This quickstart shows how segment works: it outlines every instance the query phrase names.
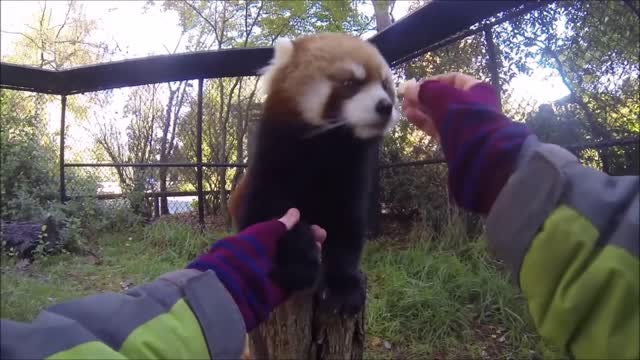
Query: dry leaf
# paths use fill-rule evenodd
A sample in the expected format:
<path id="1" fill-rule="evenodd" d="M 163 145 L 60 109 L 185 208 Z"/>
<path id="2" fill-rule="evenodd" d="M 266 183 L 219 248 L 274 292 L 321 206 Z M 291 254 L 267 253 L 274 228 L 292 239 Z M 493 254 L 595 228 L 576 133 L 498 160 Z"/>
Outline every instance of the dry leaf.
<path id="1" fill-rule="evenodd" d="M 128 290 L 132 285 L 133 287 L 133 282 L 129 281 L 130 280 L 120 281 L 120 285 L 123 290 Z"/>
<path id="2" fill-rule="evenodd" d="M 371 344 L 372 346 L 377 347 L 378 347 L 382 345 L 382 339 L 381 339 L 377 337 L 372 337 Z"/>

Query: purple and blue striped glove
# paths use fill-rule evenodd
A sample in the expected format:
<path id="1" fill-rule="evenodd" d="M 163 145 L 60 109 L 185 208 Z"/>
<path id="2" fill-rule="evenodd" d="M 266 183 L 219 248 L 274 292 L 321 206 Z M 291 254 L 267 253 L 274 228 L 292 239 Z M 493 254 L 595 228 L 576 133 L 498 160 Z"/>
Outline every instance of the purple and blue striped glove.
<path id="1" fill-rule="evenodd" d="M 428 112 L 437 130 L 449 169 L 448 184 L 456 204 L 464 208 L 482 214 L 488 214 L 500 191 L 515 169 L 520 150 L 526 138 L 531 134 L 524 124 L 512 121 L 502 114 L 496 93 L 492 86 L 485 83 L 478 83 L 465 90 L 461 90 L 441 81 L 435 80 L 426 80 L 419 87 L 418 98 L 421 108 Z"/>
<path id="2" fill-rule="evenodd" d="M 300 219 L 300 213 L 295 209 L 291 209 L 280 219 L 255 224 L 232 236 L 216 241 L 206 253 L 198 257 L 186 267 L 202 271 L 212 270 L 230 293 L 242 314 L 247 332 L 253 329 L 268 317 L 269 313 L 277 306 L 284 302 L 290 295 L 274 282 L 269 274 L 273 266 L 278 240 Z M 319 247 L 326 236 L 326 231 L 314 225 L 312 231 Z"/>

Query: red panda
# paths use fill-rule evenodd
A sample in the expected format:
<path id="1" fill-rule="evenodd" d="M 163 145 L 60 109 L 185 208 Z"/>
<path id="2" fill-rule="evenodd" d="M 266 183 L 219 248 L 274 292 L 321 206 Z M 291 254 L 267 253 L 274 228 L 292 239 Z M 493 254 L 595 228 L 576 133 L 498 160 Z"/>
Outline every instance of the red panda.
<path id="1" fill-rule="evenodd" d="M 300 209 L 302 219 L 279 243 L 272 277 L 286 289 L 292 291 L 313 287 L 321 280 L 324 304 L 345 315 L 358 314 L 365 300 L 365 291 L 359 270 L 360 259 L 365 239 L 366 219 L 375 164 L 374 154 L 384 134 L 392 128 L 399 118 L 395 89 L 390 68 L 378 50 L 368 42 L 346 34 L 327 33 L 304 37 L 294 40 L 278 40 L 273 59 L 263 72 L 262 81 L 266 97 L 247 171 L 230 198 L 229 207 L 234 225 L 240 230 L 255 223 L 279 217 L 292 207 Z M 321 264 L 311 235 L 310 224 L 317 224 L 327 230 L 328 236 L 323 246 Z"/>

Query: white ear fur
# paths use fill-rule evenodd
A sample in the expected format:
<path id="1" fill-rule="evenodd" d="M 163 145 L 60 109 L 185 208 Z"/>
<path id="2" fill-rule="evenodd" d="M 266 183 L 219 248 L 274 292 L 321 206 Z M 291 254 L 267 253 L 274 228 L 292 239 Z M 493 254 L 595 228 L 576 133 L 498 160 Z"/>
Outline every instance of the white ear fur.
<path id="1" fill-rule="evenodd" d="M 271 79 L 275 71 L 290 61 L 294 50 L 293 42 L 289 39 L 281 38 L 274 41 L 274 56 L 268 65 L 258 71 L 258 75 L 262 75 L 261 80 L 261 92 L 266 95 L 270 92 L 271 83 Z"/>

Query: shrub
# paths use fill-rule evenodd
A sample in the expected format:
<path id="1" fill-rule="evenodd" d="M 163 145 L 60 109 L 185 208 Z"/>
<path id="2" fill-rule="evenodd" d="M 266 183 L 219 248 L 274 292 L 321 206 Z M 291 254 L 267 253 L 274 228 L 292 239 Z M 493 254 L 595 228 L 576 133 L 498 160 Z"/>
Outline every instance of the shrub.
<path id="1" fill-rule="evenodd" d="M 74 199 L 62 205 L 59 200 L 59 165 L 55 143 L 42 129 L 46 129 L 44 114 L 43 95 L 27 95 L 13 91 L 0 90 L 0 114 L 1 128 L 0 143 L 1 149 L 0 164 L 2 169 L 0 173 L 1 217 L 3 221 L 40 221 L 52 215 L 60 229 L 63 246 L 69 250 L 77 251 L 86 247 L 86 239 L 88 235 L 102 229 L 114 229 L 133 226 L 140 218 L 120 209 L 115 211 L 99 205 L 95 199 L 87 198 Z M 69 168 L 66 174 L 67 186 L 78 194 L 95 194 L 98 187 L 97 177 Z"/>

